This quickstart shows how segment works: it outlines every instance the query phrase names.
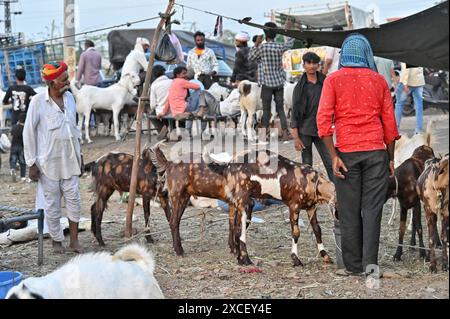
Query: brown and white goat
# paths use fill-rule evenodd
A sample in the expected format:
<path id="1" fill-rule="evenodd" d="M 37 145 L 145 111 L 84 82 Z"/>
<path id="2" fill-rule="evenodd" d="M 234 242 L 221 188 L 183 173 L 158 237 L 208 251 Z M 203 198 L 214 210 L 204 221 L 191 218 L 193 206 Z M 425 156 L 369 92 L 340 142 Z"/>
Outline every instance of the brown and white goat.
<path id="1" fill-rule="evenodd" d="M 215 170 L 221 170 L 223 175 L 227 177 L 227 183 L 233 191 L 233 201 L 236 207 L 238 217 L 234 226 L 234 244 L 238 252 L 238 260 L 246 263 L 251 263 L 246 248 L 246 229 L 248 225 L 247 218 L 251 218 L 251 198 L 271 198 L 280 200 L 289 207 L 292 236 L 292 244 L 291 257 L 295 266 L 303 265 L 298 256 L 298 241 L 300 234 L 300 229 L 298 225 L 300 210 L 305 209 L 316 238 L 317 246 L 321 256 L 326 263 L 332 262 L 323 245 L 321 235 L 321 229 L 317 220 L 316 210 L 319 203 L 335 203 L 335 186 L 321 174 L 308 165 L 296 163 L 280 155 L 267 151 L 248 153 L 237 158 L 236 162 L 245 164 L 234 164 L 210 166 Z"/>
<path id="2" fill-rule="evenodd" d="M 107 202 L 110 197 L 115 191 L 124 192 L 129 192 L 133 160 L 133 156 L 125 153 L 109 153 L 94 162 L 87 164 L 86 168 L 92 172 L 92 176 L 94 180 L 96 199 L 95 203 L 91 207 L 91 230 L 96 238 L 100 246 L 104 246 L 105 244 L 102 237 L 101 228 L 103 213 L 107 206 Z M 170 213 L 167 203 L 166 195 L 157 187 L 157 174 L 155 166 L 151 162 L 148 149 L 144 149 L 142 156 L 139 160 L 138 182 L 136 190 L 137 194 L 142 194 L 145 224 L 148 228 L 150 213 L 150 202 L 157 194 L 168 221 Z M 147 242 L 153 242 L 151 235 L 146 235 Z"/>
<path id="3" fill-rule="evenodd" d="M 415 247 L 416 243 L 416 231 L 419 239 L 419 247 L 424 248 L 421 214 L 421 203 L 416 188 L 418 178 L 424 170 L 425 162 L 429 159 L 434 158 L 434 153 L 432 148 L 426 145 L 422 145 L 414 150 L 412 156 L 395 169 L 395 176 L 389 178 L 389 186 L 387 198 L 396 197 L 399 201 L 401 209 L 400 215 L 399 238 L 399 245 L 393 258 L 396 261 L 400 261 L 403 253 L 402 246 L 406 228 L 407 213 L 409 209 L 413 208 L 413 226 L 410 245 Z M 425 249 L 420 249 L 420 257 L 425 259 L 426 255 Z"/>
<path id="4" fill-rule="evenodd" d="M 449 230 L 448 216 L 449 212 L 449 154 L 447 154 L 441 159 L 434 159 L 428 160 L 425 164 L 425 168 L 423 172 L 420 176 L 417 183 L 417 191 L 424 205 L 426 219 L 428 225 L 430 252 L 430 272 L 437 272 L 435 249 L 437 245 L 437 241 L 434 235 L 437 230 L 437 220 L 441 217 L 442 265 L 442 269 L 448 272 L 448 254 L 447 249 Z"/>
<path id="5" fill-rule="evenodd" d="M 169 161 L 161 150 L 158 145 L 150 150 L 153 163 L 157 168 L 164 180 L 164 191 L 167 191 L 168 201 L 171 208 L 169 222 L 171 230 L 173 242 L 173 247 L 177 255 L 184 255 L 184 251 L 181 243 L 180 232 L 179 228 L 182 216 L 191 196 L 196 197 L 204 197 L 222 200 L 228 204 L 230 208 L 229 213 L 230 217 L 229 222 L 231 228 L 233 227 L 235 210 L 230 198 L 232 198 L 232 190 L 227 184 L 224 176 L 212 170 L 203 160 L 201 154 L 197 154 L 193 153 L 187 154 L 187 158 L 178 162 Z M 230 231 L 229 238 L 229 245 L 233 252 L 233 241 L 232 234 Z"/>

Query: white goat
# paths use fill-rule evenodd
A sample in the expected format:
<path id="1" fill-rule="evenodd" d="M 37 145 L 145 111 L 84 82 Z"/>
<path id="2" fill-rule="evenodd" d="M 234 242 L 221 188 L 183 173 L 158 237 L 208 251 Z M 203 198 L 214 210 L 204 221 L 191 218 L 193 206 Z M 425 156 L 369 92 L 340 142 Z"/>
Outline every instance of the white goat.
<path id="1" fill-rule="evenodd" d="M 152 254 L 143 247 L 136 244 L 131 244 L 121 249 L 113 256 L 106 252 L 84 254 L 74 258 L 57 270 L 43 277 L 35 277 L 27 278 L 18 285 L 10 289 L 6 297 L 8 299 L 138 299 L 160 299 L 164 298 L 159 285 L 153 275 L 155 264 Z"/>
<path id="2" fill-rule="evenodd" d="M 284 89 L 284 109 L 286 117 L 289 119 L 292 111 L 293 105 L 293 94 L 295 87 L 298 84 L 296 83 L 285 82 Z"/>
<path id="3" fill-rule="evenodd" d="M 112 85 L 106 88 L 102 88 L 86 85 L 79 90 L 72 81 L 71 88 L 76 99 L 77 105 L 77 111 L 79 115 L 79 122 L 78 126 L 81 131 L 83 121 L 82 120 L 84 115 L 85 137 L 88 143 L 92 143 L 89 134 L 89 123 L 91 111 L 94 109 L 99 109 L 110 110 L 113 112 L 114 134 L 117 142 L 120 140 L 119 127 L 119 115 L 125 104 L 130 101 L 130 95 L 136 96 L 137 94 L 136 86 L 140 85 L 140 80 L 138 76 L 128 74 L 124 74 L 118 83 Z"/>
<path id="4" fill-rule="evenodd" d="M 432 139 L 432 127 L 434 121 L 430 120 L 427 125 L 426 132 L 423 134 L 416 134 L 411 137 L 404 135 L 397 141 L 395 146 L 394 157 L 395 161 L 394 166 L 397 167 L 401 165 L 405 160 L 411 157 L 415 149 L 420 146 L 425 145 L 431 147 Z"/>
<path id="5" fill-rule="evenodd" d="M 254 116 L 256 115 L 257 122 L 261 120 L 263 113 L 263 106 L 261 96 L 261 87 L 257 83 L 246 80 L 240 82 L 238 88 L 240 95 L 240 99 L 241 115 L 240 122 L 243 135 L 248 137 L 248 139 L 252 141 L 255 139 L 253 134 Z M 270 122 L 273 122 L 276 116 L 276 106 L 274 101 L 272 99 L 271 108 L 271 117 Z M 247 131 L 246 133 L 245 127 L 247 127 Z"/>

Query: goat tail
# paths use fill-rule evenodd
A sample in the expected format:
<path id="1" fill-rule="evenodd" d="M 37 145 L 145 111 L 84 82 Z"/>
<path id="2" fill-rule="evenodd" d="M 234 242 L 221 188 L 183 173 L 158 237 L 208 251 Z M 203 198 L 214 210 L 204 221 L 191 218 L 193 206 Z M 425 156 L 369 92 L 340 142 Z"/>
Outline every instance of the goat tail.
<path id="1" fill-rule="evenodd" d="M 73 79 L 70 84 L 70 87 L 71 91 L 75 98 L 78 96 L 79 90 L 75 83 L 75 79 Z"/>
<path id="2" fill-rule="evenodd" d="M 147 273 L 153 274 L 155 267 L 155 262 L 152 253 L 144 247 L 140 245 L 136 244 L 131 244 L 122 248 L 112 256 L 112 261 L 122 261 L 129 262 L 133 261 L 137 263 L 143 270 L 149 272 Z"/>

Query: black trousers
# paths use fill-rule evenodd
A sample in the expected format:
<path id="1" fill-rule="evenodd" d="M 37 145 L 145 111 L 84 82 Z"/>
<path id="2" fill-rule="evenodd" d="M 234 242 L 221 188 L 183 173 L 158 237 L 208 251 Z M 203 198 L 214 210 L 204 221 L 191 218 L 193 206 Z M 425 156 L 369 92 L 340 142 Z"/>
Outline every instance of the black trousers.
<path id="1" fill-rule="evenodd" d="M 336 178 L 337 199 L 339 206 L 339 218 L 341 230 L 341 239 L 343 259 L 346 269 L 353 272 L 370 272 L 371 267 L 378 264 L 378 254 L 380 234 L 382 211 L 386 197 L 388 186 L 388 155 L 385 150 L 375 151 L 346 153 L 338 152 L 348 170 L 344 180 Z"/>
<path id="2" fill-rule="evenodd" d="M 286 117 L 284 110 L 284 87 L 274 88 L 262 85 L 261 96 L 263 105 L 263 109 L 262 124 L 264 128 L 268 128 L 270 124 L 272 96 L 273 96 L 275 101 L 276 107 L 276 111 L 280 119 L 280 123 L 283 130 L 288 129 Z"/>
<path id="3" fill-rule="evenodd" d="M 326 170 L 328 177 L 330 181 L 334 182 L 334 176 L 332 166 L 332 160 L 327 148 L 325 144 L 318 136 L 304 135 L 300 133 L 300 138 L 304 144 L 305 148 L 302 152 L 302 161 L 304 164 L 313 165 L 313 151 L 312 146 L 314 144 L 321 158 Z"/>

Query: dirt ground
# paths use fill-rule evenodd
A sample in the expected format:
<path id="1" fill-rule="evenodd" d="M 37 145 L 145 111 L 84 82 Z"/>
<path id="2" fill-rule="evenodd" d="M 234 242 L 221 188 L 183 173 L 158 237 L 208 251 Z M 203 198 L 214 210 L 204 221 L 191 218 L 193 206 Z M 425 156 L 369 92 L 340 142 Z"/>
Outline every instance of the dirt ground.
<path id="1" fill-rule="evenodd" d="M 260 272 L 245 273 L 253 267 L 238 266 L 234 256 L 229 253 L 227 214 L 219 209 L 196 209 L 190 206 L 185 213 L 180 228 L 186 257 L 177 257 L 173 250 L 169 227 L 162 210 L 152 207 L 151 228 L 155 244 L 146 244 L 141 232 L 144 228 L 142 204 L 138 198 L 133 225 L 139 233 L 132 241 L 144 243 L 154 253 L 157 264 L 155 274 L 166 298 L 396 298 L 449 298 L 449 276 L 439 268 L 438 274 L 429 274 L 428 264 L 420 260 L 418 252 L 405 248 L 402 262 L 392 262 L 398 236 L 398 215 L 393 225 L 388 225 L 392 201 L 388 201 L 384 209 L 379 257 L 380 265 L 385 274 L 378 289 L 367 289 L 363 279 L 352 277 L 340 277 L 335 274 L 335 265 L 324 264 L 318 254 L 312 230 L 307 227 L 307 214 L 303 211 L 301 217 L 305 225 L 301 230 L 299 253 L 305 267 L 293 268 L 290 257 L 291 239 L 287 208 L 282 206 L 272 207 L 267 211 L 253 213 L 255 217 L 263 219 L 264 223 L 251 223 L 247 238 L 247 246 L 251 258 Z M 26 276 L 42 276 L 54 270 L 75 255 L 70 253 L 59 255 L 52 253 L 50 239 L 45 239 L 44 266 L 37 267 L 37 241 L 0 248 L 0 270 L 19 270 Z M 11 183 L 6 155 L 2 155 L 3 164 L 0 173 L 0 183 L 2 190 L 0 197 L 0 205 L 6 205 L 30 208 L 34 206 L 35 184 Z M 119 202 L 119 196 L 116 192 L 110 200 L 102 227 L 107 251 L 114 252 L 128 242 L 119 234 L 123 230 L 127 205 Z M 122 151 L 131 152 L 134 148 L 134 141 L 131 135 L 127 142 L 115 143 L 112 137 L 96 137 L 92 145 L 83 146 L 86 163 L 110 151 Z M 442 153 L 448 152 L 448 115 L 425 116 L 425 121 L 434 118 L 433 133 L 436 137 L 433 145 L 436 151 Z M 322 230 L 324 245 L 334 260 L 335 254 L 335 245 L 333 233 L 333 222 L 326 207 L 320 206 L 318 216 Z M 81 179 L 82 216 L 88 218 L 93 196 L 89 189 L 90 177 Z M 81 242 L 86 251 L 101 251 L 89 230 L 80 233 Z M 293 143 L 282 144 L 280 153 L 294 160 L 300 161 L 300 154 L 293 151 Z M 411 134 L 415 118 L 406 118 L 402 124 L 405 133 Z M 410 231 L 405 238 L 405 243 L 409 243 Z M 428 233 L 424 222 L 424 234 Z M 149 137 L 143 135 L 144 141 Z"/>

